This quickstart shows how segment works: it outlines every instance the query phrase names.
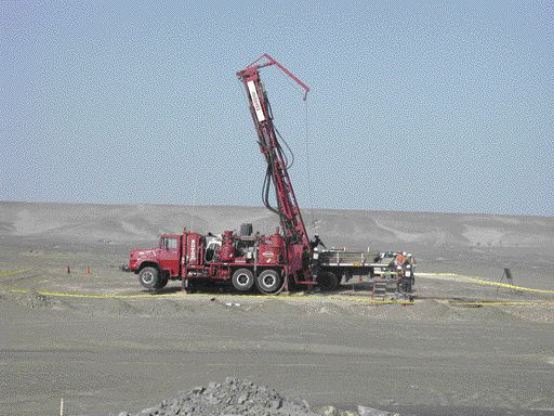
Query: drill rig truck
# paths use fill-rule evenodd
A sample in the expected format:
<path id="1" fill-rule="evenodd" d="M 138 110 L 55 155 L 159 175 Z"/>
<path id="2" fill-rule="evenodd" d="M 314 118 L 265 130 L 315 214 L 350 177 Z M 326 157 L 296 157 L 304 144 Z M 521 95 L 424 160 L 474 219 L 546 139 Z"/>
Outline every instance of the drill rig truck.
<path id="1" fill-rule="evenodd" d="M 260 79 L 260 69 L 274 65 L 297 83 L 304 90 L 304 100 L 310 88 L 271 56 L 264 54 L 256 61 L 236 74 L 245 88 L 260 150 L 267 164 L 266 175 L 262 194 L 264 205 L 278 216 L 280 225 L 271 236 L 253 233 L 252 224 L 242 224 L 237 232 L 228 230 L 219 235 L 203 235 L 185 228 L 181 234 L 161 234 L 159 247 L 151 249 L 134 249 L 130 254 L 128 269 L 138 275 L 140 283 L 148 290 L 162 289 L 170 280 L 181 280 L 184 290 L 191 290 L 197 282 L 230 282 L 237 291 L 244 292 L 251 291 L 254 287 L 260 292 L 266 294 L 288 291 L 290 286 L 311 288 L 317 285 L 325 290 L 336 289 L 343 278 L 348 280 L 354 276 L 365 276 L 371 279 L 388 280 L 404 291 L 411 291 L 414 280 L 414 262 L 411 256 L 395 253 L 368 253 L 321 249 L 319 237 L 309 238 L 288 172 L 287 160 L 281 144 L 281 139 L 273 123 L 273 115 L 266 91 Z M 270 202 L 270 192 L 273 187 L 277 206 L 272 206 Z"/>

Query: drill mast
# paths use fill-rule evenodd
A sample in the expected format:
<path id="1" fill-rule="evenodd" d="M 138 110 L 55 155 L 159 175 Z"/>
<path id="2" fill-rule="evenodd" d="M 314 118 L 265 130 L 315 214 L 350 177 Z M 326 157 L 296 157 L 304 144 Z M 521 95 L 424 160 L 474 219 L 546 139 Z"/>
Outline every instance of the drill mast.
<path id="1" fill-rule="evenodd" d="M 310 243 L 301 213 L 288 172 L 288 168 L 273 120 L 270 104 L 264 87 L 260 78 L 259 69 L 274 65 L 300 85 L 304 92 L 304 101 L 310 88 L 287 69 L 268 54 L 264 54 L 253 63 L 236 74 L 245 86 L 249 102 L 252 117 L 258 136 L 258 143 L 267 163 L 266 181 L 263 194 L 264 205 L 279 216 L 281 225 L 287 244 L 301 244 L 305 250 L 310 250 Z M 278 206 L 277 208 L 272 207 L 269 201 L 269 180 L 273 183 Z"/>

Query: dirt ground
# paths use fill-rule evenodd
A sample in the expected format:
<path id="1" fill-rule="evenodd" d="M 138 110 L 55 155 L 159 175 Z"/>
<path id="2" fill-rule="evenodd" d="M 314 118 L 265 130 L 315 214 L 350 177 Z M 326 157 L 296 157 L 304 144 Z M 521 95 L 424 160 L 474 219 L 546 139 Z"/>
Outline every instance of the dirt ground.
<path id="1" fill-rule="evenodd" d="M 258 230 L 270 229 L 273 218 L 260 209 L 231 207 L 208 208 L 0 203 L 0 415 L 58 415 L 60 399 L 64 398 L 66 415 L 104 415 L 124 411 L 136 412 L 192 387 L 234 376 L 270 386 L 291 397 L 303 397 L 314 407 L 325 405 L 354 410 L 359 404 L 408 415 L 545 415 L 554 413 L 554 218 L 443 214 L 367 213 L 359 211 L 320 211 L 320 234 L 328 245 L 362 247 L 410 250 L 418 259 L 415 300 L 412 304 L 372 301 L 366 285 L 343 286 L 336 294 L 300 293 L 272 298 L 215 291 L 185 296 L 176 282 L 155 296 L 142 291 L 135 276 L 118 270 L 132 247 L 155 245 L 158 232 L 177 231 L 193 222 L 201 232 L 207 229 L 221 231 L 253 217 Z M 498 285 L 505 266 L 511 268 L 518 290 Z"/>

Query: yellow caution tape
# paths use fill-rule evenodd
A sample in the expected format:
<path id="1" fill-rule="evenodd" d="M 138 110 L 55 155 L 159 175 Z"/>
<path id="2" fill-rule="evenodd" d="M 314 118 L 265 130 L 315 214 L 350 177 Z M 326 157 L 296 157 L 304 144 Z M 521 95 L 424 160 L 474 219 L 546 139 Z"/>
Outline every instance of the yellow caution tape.
<path id="1" fill-rule="evenodd" d="M 368 303 L 373 305 L 398 304 L 405 305 L 412 304 L 416 301 L 412 301 L 403 299 L 377 299 L 369 297 L 355 296 L 337 295 L 327 296 L 327 299 L 349 302 L 355 302 Z M 321 299 L 326 299 L 325 297 Z"/>
<path id="2" fill-rule="evenodd" d="M 415 301 L 391 299 L 375 299 L 370 296 L 334 295 L 319 296 L 296 294 L 265 295 L 251 294 L 216 294 L 206 293 L 188 294 L 184 292 L 166 293 L 117 294 L 113 293 L 95 293 L 73 292 L 54 291 L 1 286 L 6 290 L 13 293 L 26 293 L 33 292 L 43 296 L 90 299 L 119 299 L 123 300 L 144 299 L 184 299 L 188 298 L 195 299 L 210 299 L 214 298 L 222 301 L 247 299 L 258 300 L 278 299 L 282 301 L 315 301 L 324 302 L 328 300 L 355 303 L 362 303 L 370 305 L 411 305 Z M 537 289 L 498 282 L 489 281 L 473 276 L 462 275 L 454 273 L 417 273 L 418 277 L 464 282 L 482 285 L 507 288 L 520 291 L 548 294 L 554 294 L 554 290 Z M 545 302 L 535 301 L 513 301 L 509 300 L 487 301 L 482 301 L 445 300 L 450 304 L 455 305 L 472 306 L 522 305 L 545 304 Z M 11 276 L 24 273 L 28 270 L 5 270 L 0 272 L 0 277 Z"/>
<path id="3" fill-rule="evenodd" d="M 554 290 L 539 289 L 526 287 L 522 286 L 512 285 L 507 283 L 488 281 L 476 276 L 472 276 L 462 275 L 454 273 L 416 273 L 416 277 L 433 278 L 444 280 L 450 280 L 471 283 L 487 286 L 501 287 L 515 290 L 519 291 L 536 293 L 549 294 L 554 294 Z"/>
<path id="4" fill-rule="evenodd" d="M 545 306 L 554 307 L 554 302 L 533 300 L 476 300 L 472 301 L 468 300 L 440 300 L 439 303 L 446 303 L 450 305 L 461 306 L 484 306 L 482 307 L 491 306 Z"/>
<path id="5" fill-rule="evenodd" d="M 70 292 L 64 292 L 41 290 L 37 290 L 10 288 L 9 290 L 13 292 L 26 293 L 33 292 L 39 295 L 44 296 L 56 297 L 77 298 L 102 299 L 131 299 L 154 298 L 174 298 L 178 296 L 175 294 L 145 294 L 129 295 L 107 294 L 92 293 Z"/>
<path id="6" fill-rule="evenodd" d="M 128 300 L 149 299 L 153 300 L 158 299 L 216 299 L 220 301 L 232 301 L 236 302 L 247 299 L 253 300 L 265 301 L 269 299 L 274 299 L 288 302 L 291 301 L 312 301 L 324 303 L 329 300 L 350 303 L 363 303 L 370 306 L 393 305 L 411 305 L 422 301 L 418 300 L 414 301 L 389 299 L 380 300 L 369 297 L 341 295 L 322 296 L 284 295 L 252 295 L 240 294 L 232 295 L 211 294 L 207 293 L 199 294 L 187 294 L 184 292 L 180 292 L 169 294 L 155 294 L 157 293 L 128 295 L 70 292 L 64 292 L 41 290 L 33 290 L 24 288 L 8 287 L 3 289 L 13 293 L 17 293 L 24 294 L 32 292 L 42 296 L 69 298 L 92 299 L 111 299 Z M 461 300 L 438 300 L 439 303 L 443 303 L 455 306 L 473 306 L 477 307 L 498 306 L 543 306 L 554 307 L 554 302 L 542 301 L 527 301 L 495 300 L 488 301 L 484 300 L 467 301 Z"/>
<path id="7" fill-rule="evenodd" d="M 180 292 L 168 294 L 158 294 L 154 293 L 148 294 L 135 294 L 131 295 L 71 292 L 66 292 L 42 290 L 34 290 L 23 288 L 7 287 L 6 290 L 13 293 L 28 293 L 33 292 L 43 296 L 72 298 L 95 299 L 152 299 L 169 298 L 176 299 L 180 298 L 207 299 L 215 298 L 219 300 L 230 300 L 239 301 L 243 299 L 265 300 L 272 299 L 277 299 L 283 301 L 322 301 L 331 300 L 349 302 L 360 302 L 375 305 L 404 304 L 410 304 L 414 301 L 389 299 L 383 300 L 378 300 L 370 297 L 354 296 L 328 296 L 322 297 L 318 296 L 280 295 L 249 295 L 243 294 L 229 295 L 211 294 L 207 293 L 201 294 L 187 294 L 184 292 Z"/>
<path id="8" fill-rule="evenodd" d="M 11 270 L 0 270 L 0 277 L 8 277 L 20 274 L 27 272 L 27 270 L 23 269 L 15 269 Z"/>

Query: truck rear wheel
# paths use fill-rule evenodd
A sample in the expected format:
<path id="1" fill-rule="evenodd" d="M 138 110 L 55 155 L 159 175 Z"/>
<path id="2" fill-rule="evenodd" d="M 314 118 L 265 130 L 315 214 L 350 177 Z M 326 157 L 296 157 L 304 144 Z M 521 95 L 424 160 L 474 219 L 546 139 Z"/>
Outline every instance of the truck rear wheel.
<path id="1" fill-rule="evenodd" d="M 278 291 L 282 284 L 282 280 L 281 276 L 277 271 L 272 269 L 262 271 L 257 277 L 256 280 L 256 287 L 261 293 L 268 294 L 274 293 Z"/>
<path id="2" fill-rule="evenodd" d="M 231 281 L 234 288 L 239 291 L 244 292 L 249 291 L 253 287 L 254 283 L 254 275 L 252 271 L 246 268 L 242 268 L 237 270 L 233 273 Z"/>
<path id="3" fill-rule="evenodd" d="M 162 289 L 160 288 L 164 288 L 167 285 L 169 280 L 169 276 L 166 274 L 164 274 L 162 278 L 161 277 L 160 282 L 157 288 Z"/>
<path id="4" fill-rule="evenodd" d="M 317 280 L 318 284 L 323 291 L 332 291 L 337 289 L 339 285 L 339 280 L 335 273 L 329 271 L 325 271 L 318 274 Z"/>
<path id="5" fill-rule="evenodd" d="M 161 281 L 161 277 L 159 272 L 157 268 L 151 267 L 144 267 L 139 273 L 139 281 L 143 287 L 149 290 L 154 290 L 160 288 Z"/>

